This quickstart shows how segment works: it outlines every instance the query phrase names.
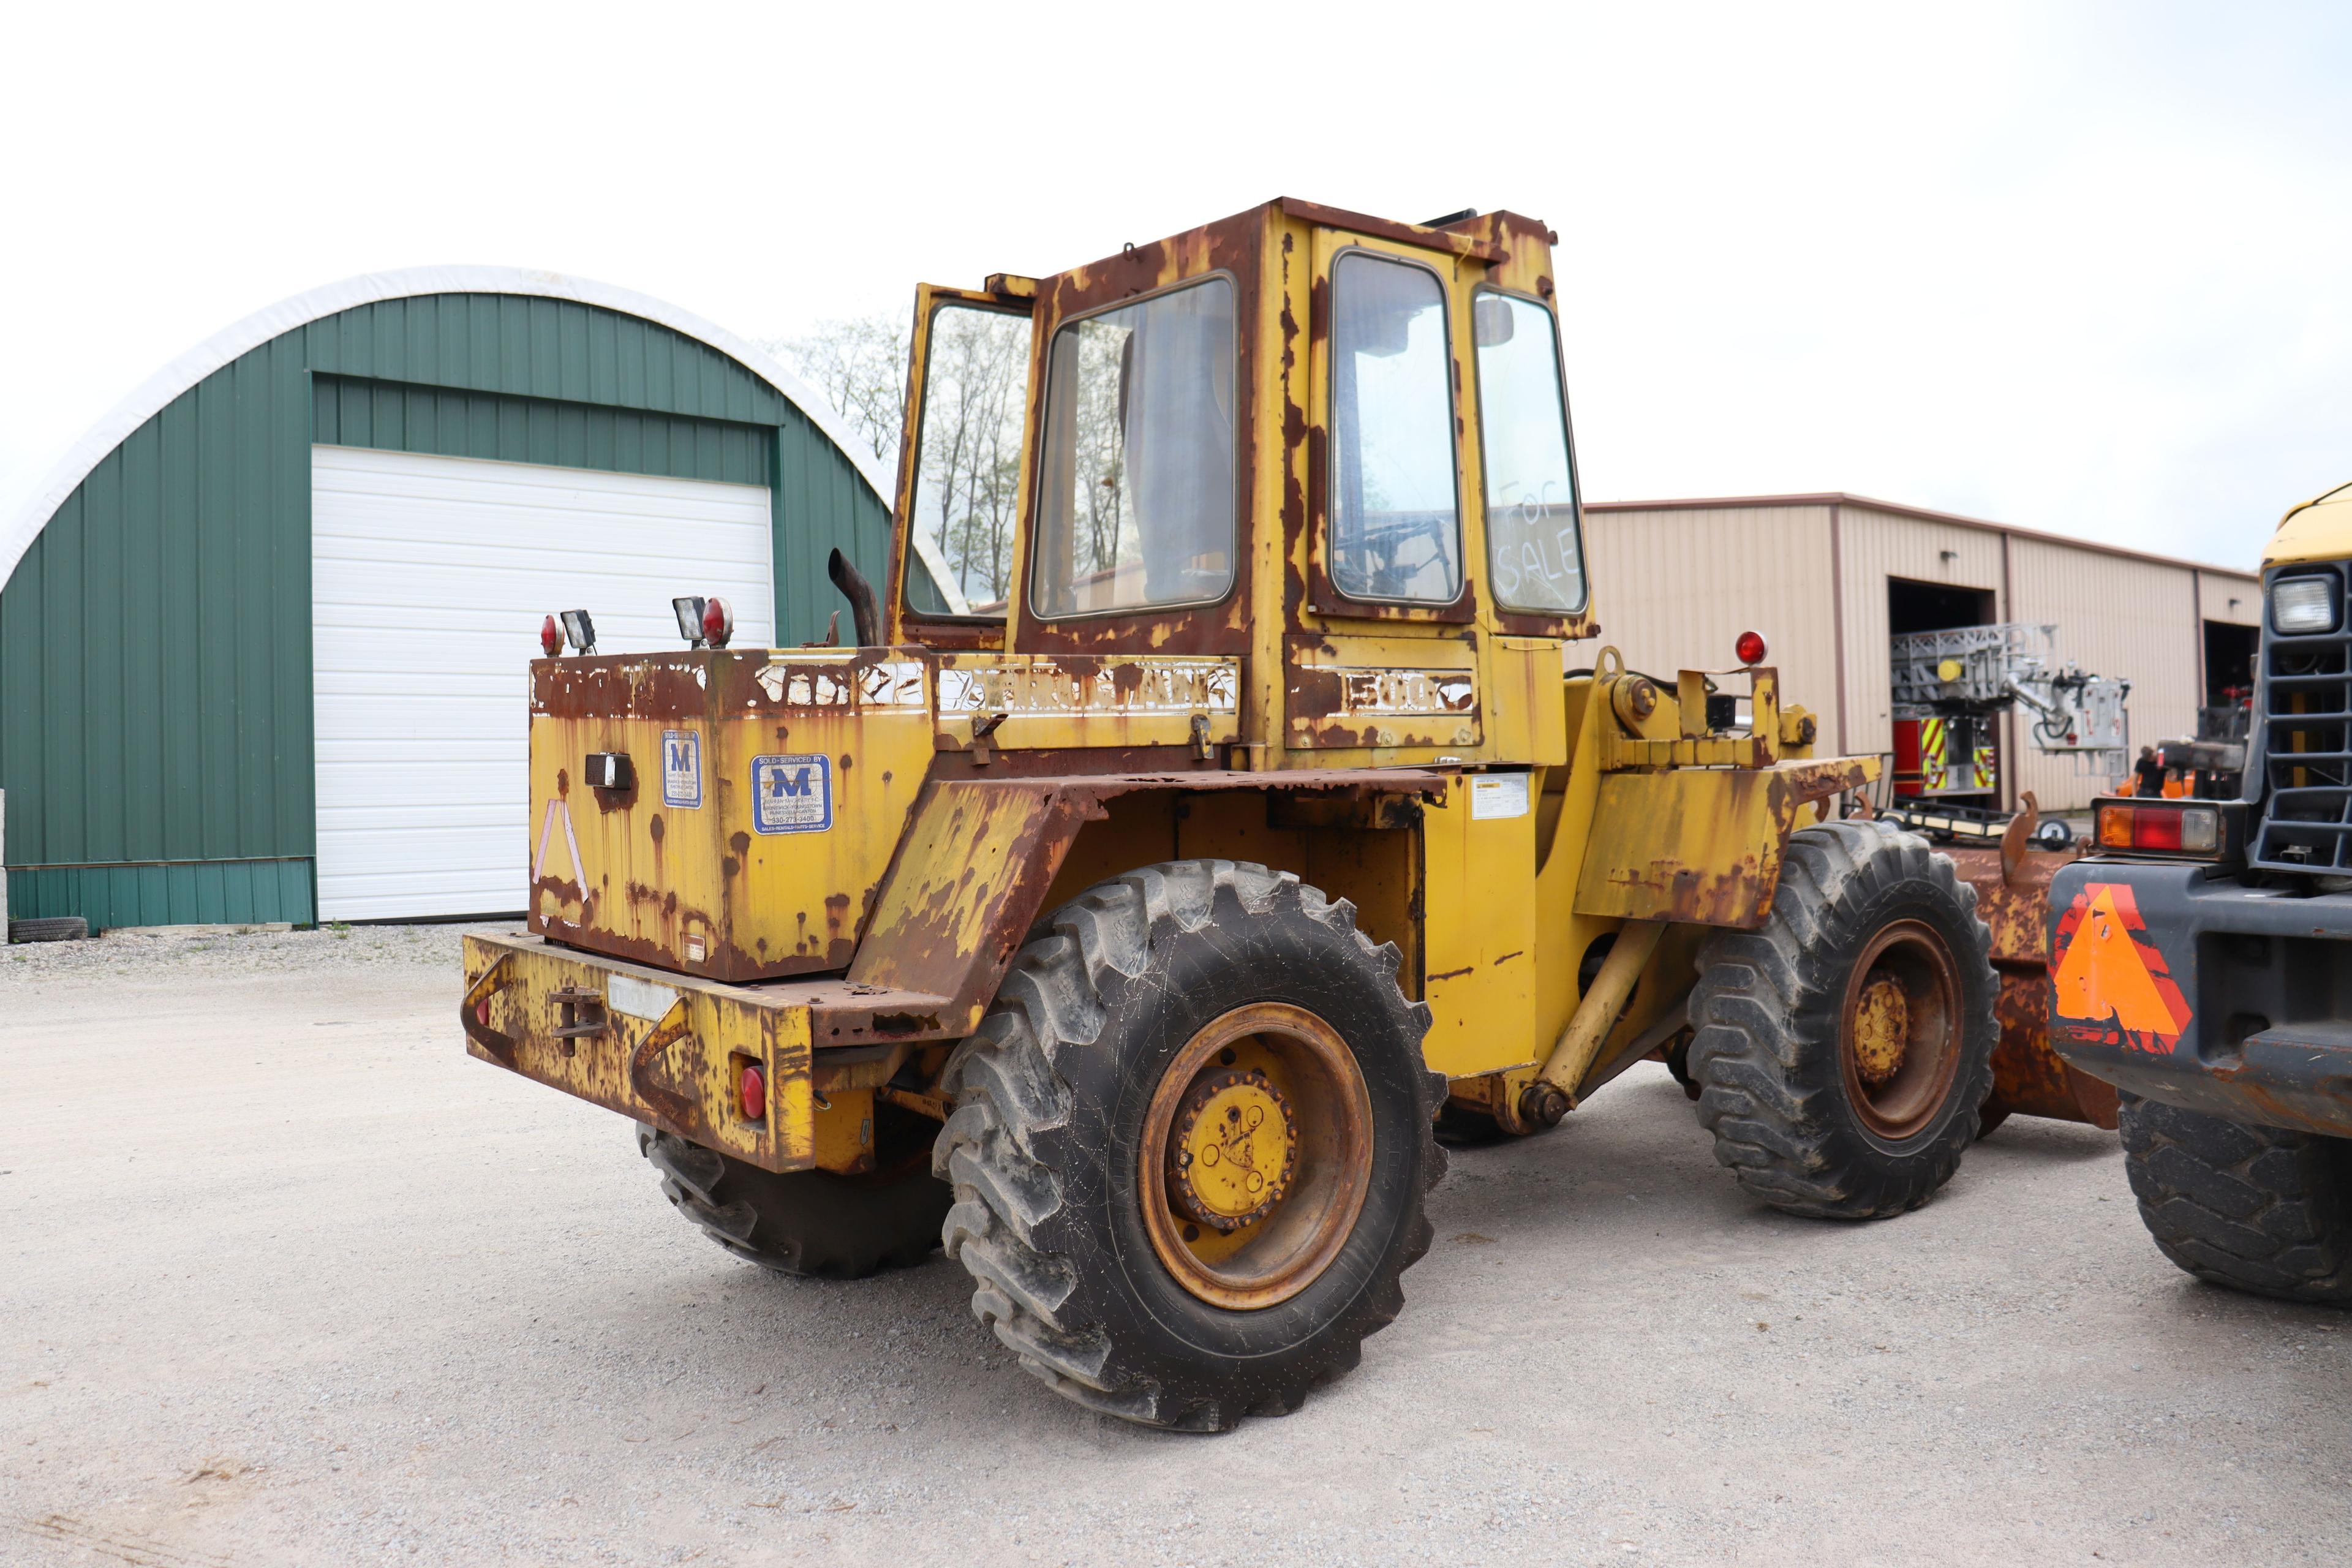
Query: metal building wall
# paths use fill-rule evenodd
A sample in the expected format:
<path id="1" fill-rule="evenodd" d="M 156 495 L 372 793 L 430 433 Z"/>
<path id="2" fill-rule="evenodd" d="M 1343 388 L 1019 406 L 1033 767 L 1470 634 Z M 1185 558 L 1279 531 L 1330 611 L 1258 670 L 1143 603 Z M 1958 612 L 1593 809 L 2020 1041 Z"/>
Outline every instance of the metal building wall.
<path id="1" fill-rule="evenodd" d="M 10 909 L 16 916 L 81 913 L 95 925 L 311 920 L 312 790 L 310 581 L 310 450 L 313 441 L 764 484 L 772 489 L 778 636 L 786 642 L 818 637 L 835 600 L 823 562 L 837 543 L 878 582 L 887 549 L 887 510 L 832 442 L 772 387 L 718 351 L 654 322 L 572 301 L 509 295 L 443 294 L 383 301 L 327 316 L 253 349 L 181 395 L 124 439 L 62 504 L 0 591 L 0 789 L 5 789 Z"/>
<path id="2" fill-rule="evenodd" d="M 1767 633 L 1789 697 L 1822 717 L 1822 748 L 1881 754 L 1892 746 L 1887 581 L 1896 578 L 1991 593 L 1996 619 L 2057 624 L 2059 657 L 2094 672 L 2131 679 L 2134 746 L 2191 732 L 2201 693 L 2201 618 L 2260 625 L 2257 578 L 2071 544 L 1962 520 L 1916 515 L 1849 497 L 1805 497 L 1782 503 L 1597 503 L 1587 508 L 1586 532 L 1603 637 L 1570 647 L 1571 667 L 1589 665 L 1601 643 L 1619 646 L 1633 667 L 1669 675 L 1675 667 L 1718 668 L 1728 662 L 1727 640 L 1748 625 Z M 2003 720 L 2004 753 L 2011 760 L 2005 801 L 2031 789 L 2045 810 L 2079 809 L 2109 785 L 2105 776 L 2079 774 L 2073 758 L 2032 752 L 2015 717 Z M 1837 725 L 1842 683 L 1844 717 L 1843 740 Z"/>
<path id="3" fill-rule="evenodd" d="M 1771 507 L 1706 509 L 1630 509 L 1603 505 L 1587 508 L 1583 523 L 1601 637 L 1569 645 L 1570 667 L 1590 667 L 1603 645 L 1618 647 L 1631 667 L 1671 680 L 1676 668 L 1722 668 L 1736 662 L 1732 644 L 1743 629 L 1763 632 L 1781 676 L 1784 701 L 1803 705 L 1821 718 L 1825 739 L 1833 733 L 1836 702 L 1836 622 L 1826 507 Z"/>
<path id="4" fill-rule="evenodd" d="M 2199 572 L 2198 604 L 2201 619 L 2259 628 L 2263 622 L 2259 578 L 2254 575 L 2207 571 Z"/>
<path id="5" fill-rule="evenodd" d="M 1913 518 L 1850 502 L 1836 509 L 1843 582 L 1849 721 L 1845 747 L 1853 752 L 1886 752 L 1893 745 L 1888 580 L 1896 578 L 1996 594 L 1996 616 L 2000 616 L 2001 535 L 1983 529 Z"/>
<path id="6" fill-rule="evenodd" d="M 2133 683 L 2127 702 L 2133 750 L 2166 738 L 2193 734 L 2201 692 L 2200 675 L 2202 638 L 2196 605 L 2196 570 L 2013 536 L 2011 542 L 2015 620 L 2056 625 L 2058 657 L 2094 673 L 2127 679 Z M 2082 806 L 2111 786 L 2110 779 L 2079 774 L 2074 759 L 2014 748 L 2016 789 L 2033 791 L 2042 805 Z"/>

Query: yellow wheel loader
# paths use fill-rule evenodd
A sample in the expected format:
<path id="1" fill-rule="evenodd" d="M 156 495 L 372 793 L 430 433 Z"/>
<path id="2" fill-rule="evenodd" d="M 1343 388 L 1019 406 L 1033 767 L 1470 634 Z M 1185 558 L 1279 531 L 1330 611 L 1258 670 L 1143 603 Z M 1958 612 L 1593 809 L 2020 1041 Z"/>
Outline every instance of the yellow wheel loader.
<path id="1" fill-rule="evenodd" d="M 856 1275 L 944 1249 L 972 1276 L 974 1313 L 1058 1393 L 1138 1423 L 1204 1431 L 1295 1408 L 1402 1309 L 1400 1276 L 1430 1245 L 1423 1202 L 1452 1141 L 1540 1133 L 1643 1057 L 1669 1061 L 1736 1178 L 1765 1203 L 1801 1215 L 1859 1219 L 1915 1208 L 1952 1176 L 1994 1089 L 1999 979 L 1972 889 L 1921 840 L 1845 810 L 1877 759 L 1814 756 L 1815 721 L 1784 700 L 1761 637 L 1726 632 L 1724 668 L 1644 675 L 1601 642 L 1581 545 L 1549 230 L 1508 212 L 1408 225 L 1286 199 L 1052 277 L 919 290 L 890 572 L 879 591 L 835 556 L 856 645 L 736 649 L 723 603 L 677 600 L 687 647 L 600 657 L 584 613 L 531 665 L 529 935 L 467 937 L 461 1019 L 474 1056 L 628 1116 L 672 1203 L 735 1254 L 794 1274 Z"/>

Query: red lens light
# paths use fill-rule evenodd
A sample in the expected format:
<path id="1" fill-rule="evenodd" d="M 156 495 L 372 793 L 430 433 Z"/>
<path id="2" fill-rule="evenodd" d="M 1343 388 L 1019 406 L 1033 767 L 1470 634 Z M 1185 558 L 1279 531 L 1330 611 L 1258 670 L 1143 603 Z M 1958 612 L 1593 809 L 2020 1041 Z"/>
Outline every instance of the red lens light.
<path id="1" fill-rule="evenodd" d="M 563 644 L 563 634 L 555 616 L 551 615 L 545 617 L 539 639 L 547 658 L 555 658 L 561 653 Z"/>
<path id="2" fill-rule="evenodd" d="M 765 1120 L 767 1107 L 766 1091 L 763 1075 L 758 1067 L 744 1067 L 740 1073 L 738 1087 L 741 1113 L 746 1120 L 757 1121 Z"/>
<path id="3" fill-rule="evenodd" d="M 2134 847 L 2147 849 L 2178 850 L 2182 848 L 2182 812 L 2176 810 L 2135 809 L 2132 813 Z"/>
<path id="4" fill-rule="evenodd" d="M 713 647 L 725 647 L 731 637 L 732 625 L 731 609 L 724 599 L 711 596 L 706 601 L 702 617 L 703 635 L 707 643 Z"/>
<path id="5" fill-rule="evenodd" d="M 1740 634 L 1736 642 L 1736 657 L 1744 667 L 1759 664 L 1767 658 L 1768 648 L 1764 637 L 1758 632 L 1750 630 Z"/>

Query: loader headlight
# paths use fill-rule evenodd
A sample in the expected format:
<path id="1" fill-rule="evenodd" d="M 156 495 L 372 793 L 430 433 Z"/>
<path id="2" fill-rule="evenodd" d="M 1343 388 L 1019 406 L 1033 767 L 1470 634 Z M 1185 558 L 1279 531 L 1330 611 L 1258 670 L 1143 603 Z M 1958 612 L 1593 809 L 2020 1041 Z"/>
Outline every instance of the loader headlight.
<path id="1" fill-rule="evenodd" d="M 2315 574 L 2277 579 L 2273 585 L 2272 623 L 2277 632 L 2291 635 L 2311 635 L 2335 632 L 2340 624 L 2341 596 L 2337 579 L 2331 574 Z"/>

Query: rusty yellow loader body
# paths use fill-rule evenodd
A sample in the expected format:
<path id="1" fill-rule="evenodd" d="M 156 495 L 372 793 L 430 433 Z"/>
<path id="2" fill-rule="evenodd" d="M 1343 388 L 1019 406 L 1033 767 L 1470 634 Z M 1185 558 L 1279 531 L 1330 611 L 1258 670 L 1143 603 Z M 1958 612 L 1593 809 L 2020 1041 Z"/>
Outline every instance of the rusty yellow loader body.
<path id="1" fill-rule="evenodd" d="M 1825 1218 L 1890 1215 L 1923 1203 L 1956 1168 L 1991 1088 L 1997 984 L 1972 894 L 1923 843 L 1849 812 L 1877 760 L 1814 755 L 1814 720 L 1785 699 L 1760 638 L 1726 629 L 1724 668 L 1641 674 L 1601 639 L 1583 560 L 1548 229 L 1508 213 L 1403 225 L 1286 199 L 1051 278 L 919 291 L 891 573 L 878 591 L 836 560 L 856 646 L 734 649 L 714 608 L 696 646 L 659 654 L 550 656 L 532 664 L 529 935 L 467 937 L 462 1019 L 473 1055 L 629 1116 L 673 1203 L 735 1253 L 787 1272 L 853 1275 L 945 1249 L 973 1276 L 975 1313 L 1058 1392 L 1136 1422 L 1206 1430 L 1293 1408 L 1401 1308 L 1399 1276 L 1429 1243 L 1422 1196 L 1454 1143 L 1540 1133 L 1641 1058 L 1667 1059 L 1738 1179 L 1769 1204 Z"/>

